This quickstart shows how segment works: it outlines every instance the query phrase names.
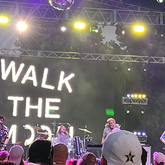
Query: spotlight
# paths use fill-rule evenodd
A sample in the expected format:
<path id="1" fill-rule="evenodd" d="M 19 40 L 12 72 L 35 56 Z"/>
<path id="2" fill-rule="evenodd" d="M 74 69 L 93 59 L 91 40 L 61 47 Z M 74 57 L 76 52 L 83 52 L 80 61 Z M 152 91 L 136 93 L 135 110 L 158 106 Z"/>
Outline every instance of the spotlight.
<path id="1" fill-rule="evenodd" d="M 146 132 L 136 132 L 138 131 L 134 132 L 134 134 L 138 137 L 139 141 L 143 143 L 146 142 L 147 142 L 147 136 Z"/>
<path id="2" fill-rule="evenodd" d="M 62 26 L 61 29 L 62 32 L 65 32 L 66 31 L 66 27 L 64 26 Z"/>
<path id="3" fill-rule="evenodd" d="M 135 32 L 139 32 L 140 33 L 144 32 L 144 26 L 140 25 L 135 25 L 133 29 L 134 29 Z"/>
<path id="4" fill-rule="evenodd" d="M 128 114 L 131 112 L 128 110 L 125 112 Z"/>
<path id="5" fill-rule="evenodd" d="M 124 29 L 122 32 L 123 36 L 125 33 Z"/>
<path id="6" fill-rule="evenodd" d="M 4 16 L 0 16 L 0 23 L 4 23 L 4 24 L 8 22 L 8 18 Z"/>
<path id="7" fill-rule="evenodd" d="M 74 25 L 75 29 L 82 30 L 84 30 L 86 26 L 87 25 L 83 22 L 76 22 Z"/>
<path id="8" fill-rule="evenodd" d="M 26 30 L 27 26 L 25 22 L 21 21 L 17 23 L 17 30 L 22 31 L 22 32 Z"/>
<path id="9" fill-rule="evenodd" d="M 129 71 L 131 71 L 131 68 L 126 69 Z"/>

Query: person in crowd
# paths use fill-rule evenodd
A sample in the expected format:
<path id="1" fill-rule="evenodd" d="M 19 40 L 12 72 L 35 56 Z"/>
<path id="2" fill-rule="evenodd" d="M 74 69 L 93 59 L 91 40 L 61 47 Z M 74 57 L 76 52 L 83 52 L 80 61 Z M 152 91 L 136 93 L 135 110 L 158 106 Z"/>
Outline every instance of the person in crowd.
<path id="1" fill-rule="evenodd" d="M 96 157 L 92 152 L 89 152 L 85 153 L 79 160 L 78 158 L 77 165 L 97 165 L 97 162 Z"/>
<path id="2" fill-rule="evenodd" d="M 120 130 L 122 131 L 115 132 L 111 134 L 108 135 L 103 144 L 102 148 L 102 152 L 101 165 L 138 165 L 142 165 L 141 157 L 142 153 L 142 148 L 140 142 L 137 137 L 136 135 L 135 135 L 131 132 L 124 130 Z"/>
<path id="3" fill-rule="evenodd" d="M 163 153 L 159 152 L 154 152 L 153 155 L 153 159 L 154 165 L 164 165 L 165 163 L 165 155 Z"/>
<path id="4" fill-rule="evenodd" d="M 53 165 L 53 147 L 51 143 L 51 141 L 45 140 L 36 140 L 30 145 L 28 155 L 29 159 L 28 157 L 28 162 L 33 163 L 40 164 L 49 165 Z"/>
<path id="5" fill-rule="evenodd" d="M 9 155 L 8 151 L 4 150 L 5 151 L 0 151 L 0 161 L 7 161 L 9 157 Z"/>
<path id="6" fill-rule="evenodd" d="M 71 160 L 72 164 L 73 165 L 77 165 L 77 163 L 78 159 L 75 159 L 75 158 Z"/>
<path id="7" fill-rule="evenodd" d="M 16 164 L 12 161 L 6 160 L 8 161 L 0 161 L 0 165 L 14 165 Z"/>
<path id="8" fill-rule="evenodd" d="M 117 125 L 115 119 L 111 118 L 110 118 L 108 119 L 107 120 L 107 124 L 106 122 L 105 127 L 103 131 L 102 142 L 103 143 L 108 134 L 113 132 L 120 131 L 120 126 L 118 123 Z"/>
<path id="9" fill-rule="evenodd" d="M 9 131 L 8 127 L 4 125 L 4 123 L 5 117 L 2 115 L 0 115 L 0 151 L 6 150 L 6 147 L 9 141 L 8 133 Z"/>
<path id="10" fill-rule="evenodd" d="M 24 149 L 19 145 L 15 145 L 11 147 L 9 151 L 9 160 L 14 162 L 15 164 L 16 165 L 26 165 L 26 161 L 24 161 Z"/>
<path id="11" fill-rule="evenodd" d="M 68 158 L 68 150 L 67 146 L 63 143 L 59 143 L 55 145 L 54 144 L 53 151 L 53 162 L 57 165 L 65 165 Z"/>
<path id="12" fill-rule="evenodd" d="M 58 129 L 56 135 L 56 136 L 59 141 L 60 142 L 65 143 L 67 145 L 69 139 L 69 135 L 67 131 L 66 132 L 66 127 L 63 125 L 61 125 Z"/>

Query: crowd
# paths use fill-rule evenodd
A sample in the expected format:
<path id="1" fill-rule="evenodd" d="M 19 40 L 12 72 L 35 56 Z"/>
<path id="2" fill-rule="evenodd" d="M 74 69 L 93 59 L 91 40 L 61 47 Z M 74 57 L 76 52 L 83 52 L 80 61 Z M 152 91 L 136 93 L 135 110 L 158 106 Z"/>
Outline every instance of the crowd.
<path id="1" fill-rule="evenodd" d="M 51 141 L 45 140 L 35 140 L 30 146 L 28 152 L 28 160 L 24 160 L 24 149 L 19 145 L 15 145 L 11 147 L 9 151 L 0 151 L 0 165 L 35 165 L 33 164 L 42 165 L 145 165 L 147 160 L 147 153 L 142 147 L 137 137 L 131 132 L 123 130 L 121 130 L 108 135 L 105 140 L 102 147 L 102 155 L 100 159 L 96 157 L 94 153 L 90 152 L 87 152 L 80 157 L 82 158 L 73 159 L 68 161 L 68 150 L 67 146 L 63 143 L 58 143 L 53 146 Z M 165 165 L 165 155 L 159 152 L 155 152 L 153 156 L 154 165 Z"/>
<path id="2" fill-rule="evenodd" d="M 71 159 L 72 160 L 68 159 L 68 148 L 66 144 L 62 142 L 57 143 L 52 145 L 52 142 L 44 139 L 38 139 L 33 142 L 29 147 L 28 152 L 28 160 L 24 160 L 24 148 L 20 145 L 16 145 L 12 146 L 9 150 L 0 151 L 0 165 L 58 165 L 146 165 L 147 159 L 147 153 L 145 149 L 141 145 L 136 135 L 129 131 L 124 130 L 120 130 L 119 124 L 117 126 L 115 120 L 111 118 L 107 120 L 110 124 L 110 130 L 106 124 L 103 134 L 102 143 L 101 158 L 97 158 L 95 154 L 91 152 L 87 152 L 83 154 L 79 157 Z M 165 154 L 158 152 L 154 152 L 153 159 L 154 165 L 165 165 Z M 109 135 L 107 132 L 109 129 Z"/>

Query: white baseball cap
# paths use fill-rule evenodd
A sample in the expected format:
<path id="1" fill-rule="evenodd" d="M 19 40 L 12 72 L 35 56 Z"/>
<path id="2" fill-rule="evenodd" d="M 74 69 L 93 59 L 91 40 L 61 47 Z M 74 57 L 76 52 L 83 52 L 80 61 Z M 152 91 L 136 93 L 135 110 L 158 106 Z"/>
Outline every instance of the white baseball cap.
<path id="1" fill-rule="evenodd" d="M 136 135 L 135 135 L 131 132 L 123 130 L 121 130 L 121 131 L 110 134 L 108 136 L 105 140 L 103 144 L 102 151 L 102 153 L 104 157 L 107 161 L 107 165 L 142 165 L 141 158 L 142 152 L 142 148 L 140 142 L 137 137 Z"/>
<path id="2" fill-rule="evenodd" d="M 9 153 L 9 160 L 14 162 L 17 164 L 15 165 L 19 165 L 24 154 L 24 149 L 19 145 L 14 145 L 14 146 L 10 148 Z"/>
<path id="3" fill-rule="evenodd" d="M 155 160 L 157 163 L 164 162 L 165 164 L 165 155 L 163 153 L 159 152 L 154 152 L 153 155 L 154 162 Z"/>

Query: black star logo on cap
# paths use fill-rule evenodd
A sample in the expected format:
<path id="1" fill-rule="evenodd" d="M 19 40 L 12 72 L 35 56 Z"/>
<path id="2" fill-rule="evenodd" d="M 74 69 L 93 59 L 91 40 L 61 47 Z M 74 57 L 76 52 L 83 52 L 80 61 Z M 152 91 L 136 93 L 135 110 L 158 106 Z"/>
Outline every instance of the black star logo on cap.
<path id="1" fill-rule="evenodd" d="M 127 158 L 126 162 L 130 161 L 134 163 L 133 161 L 133 157 L 135 157 L 135 155 L 132 155 L 130 150 L 130 153 L 127 155 L 125 155 Z"/>

